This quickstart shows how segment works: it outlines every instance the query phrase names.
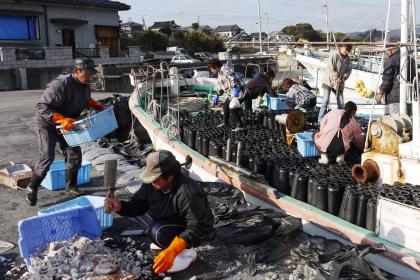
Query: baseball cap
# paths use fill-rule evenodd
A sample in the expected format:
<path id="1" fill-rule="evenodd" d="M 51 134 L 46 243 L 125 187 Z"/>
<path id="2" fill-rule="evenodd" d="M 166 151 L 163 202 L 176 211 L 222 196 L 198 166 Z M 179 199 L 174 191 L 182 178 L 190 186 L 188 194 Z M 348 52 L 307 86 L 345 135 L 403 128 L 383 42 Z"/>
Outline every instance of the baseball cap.
<path id="1" fill-rule="evenodd" d="M 164 172 L 173 168 L 178 164 L 178 162 L 172 153 L 166 150 L 161 150 L 152 153 L 147 156 L 146 161 L 146 165 L 145 169 L 140 176 L 140 178 L 144 183 L 149 184 L 153 182 L 161 176 Z"/>
<path id="2" fill-rule="evenodd" d="M 76 59 L 75 64 L 75 68 L 78 68 L 83 70 L 84 71 L 88 71 L 94 74 L 97 73 L 94 62 L 92 59 Z"/>

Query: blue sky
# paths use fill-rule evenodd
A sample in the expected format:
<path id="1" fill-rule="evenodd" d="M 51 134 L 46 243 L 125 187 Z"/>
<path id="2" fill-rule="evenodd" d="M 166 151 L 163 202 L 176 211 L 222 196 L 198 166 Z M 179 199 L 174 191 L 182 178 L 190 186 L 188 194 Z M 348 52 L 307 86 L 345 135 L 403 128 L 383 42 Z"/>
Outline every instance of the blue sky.
<path id="1" fill-rule="evenodd" d="M 174 19 L 178 25 L 187 26 L 199 19 L 201 24 L 205 24 L 215 27 L 219 25 L 237 24 L 248 32 L 254 32 L 258 30 L 257 19 L 257 0 L 151 0 L 118 0 L 132 6 L 131 10 L 120 14 L 123 21 L 129 20 L 141 23 L 143 17 L 147 26 L 152 25 L 154 21 L 162 21 Z M 382 29 L 385 24 L 388 0 L 327 0 L 334 31 L 341 32 L 363 31 L 373 28 Z M 263 32 L 267 31 L 267 14 L 269 31 L 279 31 L 286 25 L 302 22 L 309 22 L 317 29 L 325 30 L 325 14 L 323 7 L 325 0 L 261 0 L 262 28 Z M 398 28 L 400 21 L 400 0 L 391 0 L 391 9 L 390 24 L 391 28 Z M 417 14 L 420 14 L 420 10 L 417 6 Z"/>

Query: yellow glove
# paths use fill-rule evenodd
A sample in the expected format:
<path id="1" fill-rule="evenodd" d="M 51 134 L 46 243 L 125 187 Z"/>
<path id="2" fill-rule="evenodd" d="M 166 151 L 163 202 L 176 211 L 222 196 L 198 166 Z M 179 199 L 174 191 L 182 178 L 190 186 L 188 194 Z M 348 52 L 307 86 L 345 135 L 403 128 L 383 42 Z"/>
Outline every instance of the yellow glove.
<path id="1" fill-rule="evenodd" d="M 174 239 L 169 246 L 169 247 L 164 250 L 154 259 L 154 263 L 153 268 L 155 273 L 163 273 L 170 269 L 173 265 L 175 259 L 177 255 L 187 248 L 187 243 L 181 238 L 177 236 Z"/>

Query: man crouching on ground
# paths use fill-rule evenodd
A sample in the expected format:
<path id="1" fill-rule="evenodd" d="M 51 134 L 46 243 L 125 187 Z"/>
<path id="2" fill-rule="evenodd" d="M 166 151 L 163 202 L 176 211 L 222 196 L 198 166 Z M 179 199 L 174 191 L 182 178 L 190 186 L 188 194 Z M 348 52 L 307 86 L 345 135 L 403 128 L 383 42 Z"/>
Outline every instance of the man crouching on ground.
<path id="1" fill-rule="evenodd" d="M 205 192 L 195 181 L 181 171 L 181 165 L 169 151 L 161 150 L 150 154 L 146 160 L 146 167 L 141 176 L 143 184 L 137 193 L 128 201 L 121 201 L 116 198 L 105 198 L 105 208 L 117 213 L 122 216 L 133 217 L 140 224 L 149 229 L 150 237 L 152 241 L 151 249 L 163 249 L 155 259 L 153 268 L 156 273 L 170 272 L 177 256 L 185 258 L 196 259 L 196 251 L 192 248 L 199 245 L 201 239 L 212 231 L 214 220 Z"/>

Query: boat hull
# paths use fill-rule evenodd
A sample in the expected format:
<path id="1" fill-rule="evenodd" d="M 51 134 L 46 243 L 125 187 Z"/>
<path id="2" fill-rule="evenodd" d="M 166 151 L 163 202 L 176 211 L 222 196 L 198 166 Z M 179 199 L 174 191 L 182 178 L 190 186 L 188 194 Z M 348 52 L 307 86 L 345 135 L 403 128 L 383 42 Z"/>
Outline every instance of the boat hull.
<path id="1" fill-rule="evenodd" d="M 420 272 L 420 253 L 408 250 L 402 247 L 377 237 L 374 233 L 347 222 L 339 218 L 310 205 L 283 194 L 259 181 L 251 179 L 238 173 L 227 167 L 215 163 L 192 149 L 180 141 L 168 139 L 166 130 L 161 128 L 159 124 L 145 113 L 138 105 L 137 93 L 133 93 L 129 101 L 130 109 L 134 115 L 147 131 L 155 149 L 163 149 L 171 151 L 181 163 L 188 154 L 193 160 L 190 170 L 191 177 L 199 181 L 222 182 L 227 183 L 243 192 L 248 202 L 253 204 L 280 209 L 291 215 L 302 219 L 304 231 L 309 233 L 339 240 L 344 243 L 365 244 L 373 244 L 382 243 L 386 245 L 388 251 L 384 254 L 368 256 L 372 261 L 383 269 L 404 278 L 411 279 L 418 279 Z"/>

